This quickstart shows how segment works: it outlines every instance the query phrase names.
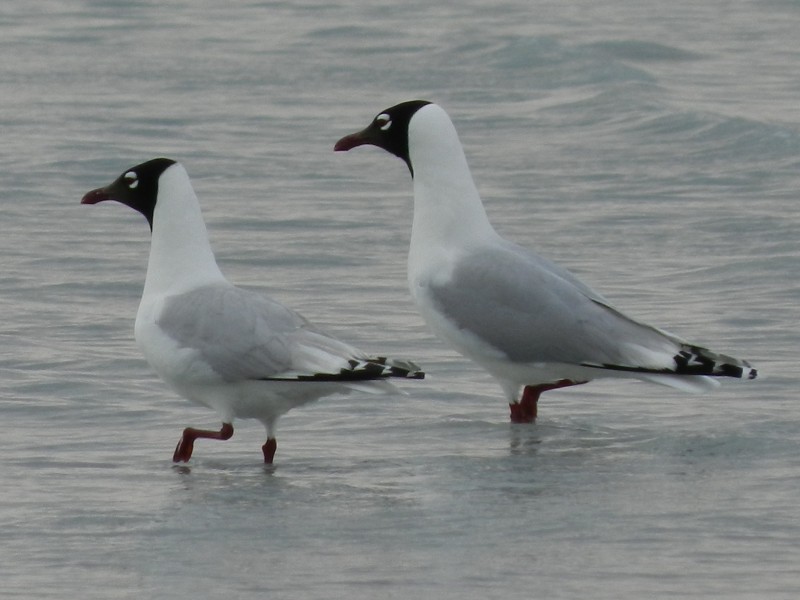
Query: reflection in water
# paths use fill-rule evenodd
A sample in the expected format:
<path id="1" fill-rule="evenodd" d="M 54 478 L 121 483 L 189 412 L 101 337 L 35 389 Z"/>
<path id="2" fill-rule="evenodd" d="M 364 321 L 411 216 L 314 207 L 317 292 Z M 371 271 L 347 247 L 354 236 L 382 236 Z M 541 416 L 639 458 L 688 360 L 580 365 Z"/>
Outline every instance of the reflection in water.
<path id="1" fill-rule="evenodd" d="M 509 424 L 509 447 L 511 455 L 524 455 L 535 454 L 542 443 L 542 432 L 534 424 L 523 424 L 517 425 Z"/>

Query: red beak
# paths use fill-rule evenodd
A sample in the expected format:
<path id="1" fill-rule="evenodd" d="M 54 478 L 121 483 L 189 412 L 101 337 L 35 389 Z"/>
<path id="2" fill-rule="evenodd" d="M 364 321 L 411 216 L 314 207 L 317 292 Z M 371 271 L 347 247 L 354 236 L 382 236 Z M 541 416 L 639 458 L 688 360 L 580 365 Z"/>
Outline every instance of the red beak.
<path id="1" fill-rule="evenodd" d="M 102 201 L 110 200 L 111 198 L 106 188 L 99 188 L 86 193 L 83 197 L 80 204 L 94 204 L 98 203 Z"/>
<path id="2" fill-rule="evenodd" d="M 334 151 L 348 151 L 355 147 L 368 144 L 373 144 L 372 137 L 368 129 L 355 133 L 346 136 L 337 141 L 334 147 Z"/>

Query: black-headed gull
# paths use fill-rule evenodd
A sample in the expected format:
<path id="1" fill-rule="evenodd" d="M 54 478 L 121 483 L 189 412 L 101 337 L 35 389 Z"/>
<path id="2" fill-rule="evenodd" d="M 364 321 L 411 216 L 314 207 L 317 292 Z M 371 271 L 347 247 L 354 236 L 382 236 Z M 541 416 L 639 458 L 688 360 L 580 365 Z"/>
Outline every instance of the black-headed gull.
<path id="1" fill-rule="evenodd" d="M 512 422 L 535 422 L 539 395 L 544 391 L 584 383 L 600 377 L 629 377 L 667 385 L 689 391 L 701 391 L 717 385 L 716 376 L 754 379 L 757 373 L 747 362 L 716 353 L 684 341 L 671 334 L 629 318 L 568 271 L 526 249 L 501 238 L 491 226 L 470 173 L 459 137 L 447 113 L 439 106 L 420 99 L 399 104 L 380 112 L 365 129 L 340 139 L 333 149 L 343 152 L 364 144 L 375 145 L 405 160 L 413 178 L 414 210 L 408 265 L 408 282 L 412 296 L 429 328 L 461 353 L 484 367 L 502 385 L 511 407 Z"/>
<path id="2" fill-rule="evenodd" d="M 233 418 L 252 418 L 263 422 L 268 438 L 262 449 L 265 463 L 272 463 L 276 448 L 275 429 L 277 419 L 289 410 L 328 395 L 356 390 L 383 393 L 397 391 L 384 380 L 391 377 L 422 378 L 423 374 L 414 363 L 369 357 L 355 348 L 320 331 L 300 315 L 269 298 L 231 285 L 220 272 L 211 248 L 199 203 L 183 165 L 166 158 L 157 158 L 125 170 L 111 185 L 88 192 L 81 204 L 92 204 L 113 199 L 144 214 L 153 234 L 145 284 L 135 323 L 135 340 L 151 366 L 170 387 L 189 400 L 215 410 L 223 424 L 219 431 L 185 428 L 172 459 L 178 463 L 190 460 L 195 438 L 228 439 L 233 435 Z"/>

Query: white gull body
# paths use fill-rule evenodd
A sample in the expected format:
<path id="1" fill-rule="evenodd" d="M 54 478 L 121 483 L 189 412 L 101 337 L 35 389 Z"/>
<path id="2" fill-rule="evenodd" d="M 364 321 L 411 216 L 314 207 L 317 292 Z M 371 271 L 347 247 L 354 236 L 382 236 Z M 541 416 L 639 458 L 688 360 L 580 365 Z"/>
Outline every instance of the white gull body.
<path id="1" fill-rule="evenodd" d="M 379 146 L 404 159 L 413 175 L 414 211 L 408 265 L 408 286 L 420 313 L 432 331 L 464 355 L 481 365 L 499 381 L 512 408 L 512 420 L 535 421 L 537 396 L 544 390 L 587 382 L 600 377 L 631 377 L 696 392 L 717 386 L 718 375 L 752 379 L 757 373 L 746 362 L 692 345 L 664 331 L 629 319 L 568 271 L 529 250 L 501 238 L 489 222 L 456 131 L 448 115 L 440 106 L 423 101 L 410 101 L 382 111 L 366 129 L 339 140 L 335 150 L 348 150 L 364 143 Z M 526 389 L 520 401 L 520 388 Z"/>
<path id="2" fill-rule="evenodd" d="M 263 445 L 264 461 L 271 463 L 276 448 L 275 433 L 276 420 L 287 411 L 327 395 L 357 390 L 375 393 L 392 393 L 398 391 L 385 381 L 388 377 L 422 378 L 414 364 L 369 357 L 357 349 L 318 330 L 297 313 L 264 296 L 234 286 L 221 274 L 212 251 L 198 201 L 184 167 L 168 159 L 154 159 L 125 171 L 112 185 L 87 193 L 82 202 L 89 204 L 114 198 L 142 212 L 151 224 L 152 238 L 146 280 L 135 323 L 135 339 L 149 364 L 172 389 L 191 401 L 214 410 L 223 424 L 219 432 L 186 428 L 173 458 L 176 462 L 190 459 L 195 438 L 228 439 L 233 433 L 234 418 L 252 418 L 261 421 L 267 430 L 267 443 Z"/>

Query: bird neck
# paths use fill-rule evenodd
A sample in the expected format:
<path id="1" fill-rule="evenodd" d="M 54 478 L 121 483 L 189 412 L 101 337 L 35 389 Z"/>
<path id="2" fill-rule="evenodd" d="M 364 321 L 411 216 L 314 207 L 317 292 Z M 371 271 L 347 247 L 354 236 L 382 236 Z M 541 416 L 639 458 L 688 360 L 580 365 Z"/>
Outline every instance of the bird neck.
<path id="1" fill-rule="evenodd" d="M 490 223 L 471 175 L 461 143 L 449 117 L 435 104 L 420 110 L 409 126 L 409 152 L 414 178 L 414 213 L 412 229 L 412 252 L 428 253 L 436 248 L 461 250 L 468 246 L 479 244 L 496 235 Z M 428 260 L 432 257 L 419 256 L 420 260 Z"/>
<path id="2" fill-rule="evenodd" d="M 144 294 L 177 293 L 201 285 L 225 280 L 217 265 L 210 243 L 198 200 L 185 172 L 182 168 L 159 181 L 159 197 L 154 210 L 152 237 Z"/>

